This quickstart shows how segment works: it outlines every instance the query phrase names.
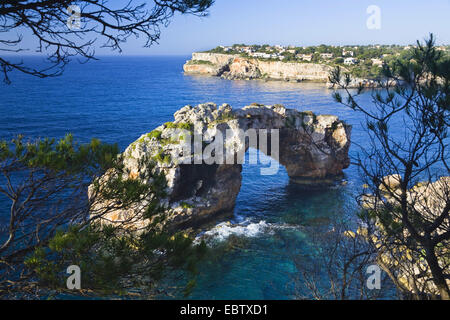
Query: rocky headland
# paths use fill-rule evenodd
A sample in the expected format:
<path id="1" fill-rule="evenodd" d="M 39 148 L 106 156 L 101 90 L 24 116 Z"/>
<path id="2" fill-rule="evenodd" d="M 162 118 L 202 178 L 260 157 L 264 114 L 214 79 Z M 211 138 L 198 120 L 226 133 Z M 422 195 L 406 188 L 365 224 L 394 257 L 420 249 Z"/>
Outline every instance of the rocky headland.
<path id="1" fill-rule="evenodd" d="M 270 61 L 254 58 L 246 58 L 236 54 L 231 54 L 200 52 L 194 52 L 191 59 L 186 62 L 183 67 L 185 74 L 196 75 L 214 76 L 232 80 L 255 80 L 257 79 L 269 81 L 273 80 L 278 81 L 299 82 L 308 81 L 322 83 L 326 84 L 330 88 L 334 87 L 329 81 L 330 72 L 334 69 L 327 64 L 274 61 Z M 374 87 L 378 86 L 376 81 L 369 79 L 354 78 L 348 87 L 357 87 L 362 84 L 365 87 Z"/>
<path id="2" fill-rule="evenodd" d="M 251 58 L 245 58 L 238 55 L 210 53 L 200 53 L 192 53 L 192 59 L 187 62 L 183 67 L 185 73 L 190 74 L 194 74 L 218 76 L 228 79 L 243 79 L 247 80 L 258 79 L 292 81 L 308 81 L 327 82 L 331 68 L 323 64 L 301 63 L 293 63 L 278 61 L 267 61 Z"/>

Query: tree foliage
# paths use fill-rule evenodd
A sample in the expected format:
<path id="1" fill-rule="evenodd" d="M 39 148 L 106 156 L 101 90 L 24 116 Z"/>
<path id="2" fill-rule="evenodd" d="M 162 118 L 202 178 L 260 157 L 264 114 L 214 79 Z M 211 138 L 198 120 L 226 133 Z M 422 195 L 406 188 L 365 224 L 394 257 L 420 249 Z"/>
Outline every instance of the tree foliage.
<path id="1" fill-rule="evenodd" d="M 9 216 L 0 238 L 0 291 L 6 295 L 24 294 L 38 288 L 51 288 L 58 291 L 65 291 L 66 268 L 70 265 L 78 265 L 82 271 L 83 292 L 106 293 L 122 293 L 140 278 L 149 293 L 167 268 L 181 268 L 196 274 L 195 264 L 204 250 L 204 245 L 194 246 L 190 237 L 182 233 L 167 232 L 161 225 L 165 218 L 164 209 L 160 202 L 165 195 L 166 182 L 163 174 L 155 172 L 153 160 L 141 159 L 139 165 L 141 173 L 137 178 L 125 169 L 122 156 L 115 145 L 106 144 L 94 139 L 89 144 L 77 144 L 69 134 L 61 140 L 47 139 L 26 142 L 23 137 L 0 142 L 0 171 L 2 175 L 0 191 L 10 203 Z M 128 221 L 115 224 L 104 219 L 109 213 L 134 208 L 129 220 L 138 219 L 149 222 L 140 230 L 131 230 L 126 226 Z M 134 280 L 127 284 L 126 278 Z"/>
<path id="2" fill-rule="evenodd" d="M 450 60 L 435 48 L 433 35 L 423 44 L 418 42 L 409 60 L 400 59 L 392 61 L 391 65 L 384 64 L 383 71 L 384 81 L 379 82 L 380 89 L 372 90 L 372 103 L 368 105 L 362 104 L 358 97 L 366 91 L 362 86 L 356 92 L 348 88 L 351 81 L 350 75 L 344 73 L 337 67 L 329 78 L 341 90 L 334 93 L 335 100 L 364 115 L 366 120 L 363 125 L 369 137 L 366 145 L 360 147 L 360 151 L 354 161 L 361 171 L 366 183 L 364 193 L 361 198 L 363 209 L 362 216 L 367 223 L 368 238 L 379 251 L 379 263 L 405 293 L 411 293 L 417 298 L 436 296 L 445 299 L 450 299 L 449 283 L 450 271 L 450 220 L 449 216 L 450 196 L 448 132 L 450 116 Z"/>
<path id="3" fill-rule="evenodd" d="M 83 0 L 79 1 L 71 0 L 48 0 L 30 1 L 5 0 L 0 3 L 0 49 L 5 55 L 0 57 L 0 69 L 6 82 L 10 81 L 8 73 L 15 70 L 41 78 L 60 75 L 72 56 L 88 60 L 94 58 L 95 47 L 105 47 L 120 51 L 123 43 L 130 37 L 143 38 L 144 46 L 149 47 L 160 39 L 161 27 L 167 26 L 173 16 L 177 13 L 184 14 L 205 15 L 207 10 L 212 4 L 214 0 L 154 0 L 149 3 L 133 1 Z M 48 63 L 43 66 L 34 65 L 28 65 L 16 57 L 18 53 L 27 53 L 31 50 L 47 54 Z M 73 22 L 74 6 L 78 6 L 80 17 L 80 27 L 68 27 L 68 21 Z"/>

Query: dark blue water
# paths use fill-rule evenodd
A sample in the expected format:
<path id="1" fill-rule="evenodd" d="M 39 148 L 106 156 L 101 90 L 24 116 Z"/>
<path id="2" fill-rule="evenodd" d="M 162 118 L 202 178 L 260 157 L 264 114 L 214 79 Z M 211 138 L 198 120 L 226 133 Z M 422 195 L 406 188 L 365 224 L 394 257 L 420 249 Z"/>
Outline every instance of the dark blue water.
<path id="1" fill-rule="evenodd" d="M 255 102 L 266 104 L 283 104 L 287 107 L 313 111 L 318 114 L 335 114 L 354 126 L 352 140 L 360 144 L 365 138 L 360 126 L 360 115 L 334 102 L 331 96 L 332 91 L 319 84 L 297 84 L 278 82 L 240 81 L 230 81 L 217 78 L 188 76 L 182 74 L 182 65 L 188 57 L 124 57 L 120 58 L 104 57 L 97 61 L 84 64 L 73 63 L 68 66 L 63 76 L 56 78 L 38 79 L 20 74 L 12 74 L 12 85 L 0 84 L 0 139 L 8 139 L 17 134 L 23 134 L 29 138 L 46 136 L 58 138 L 70 131 L 80 141 L 85 142 L 94 137 L 110 143 L 117 142 L 123 149 L 144 133 L 149 132 L 163 122 L 171 121 L 174 112 L 187 104 L 195 105 L 203 102 L 228 103 L 235 108 L 240 108 Z M 192 298 L 237 299 L 288 299 L 293 297 L 292 278 L 296 271 L 292 262 L 293 256 L 307 250 L 311 234 L 327 226 L 334 216 L 354 215 L 354 196 L 361 183 L 355 168 L 348 168 L 345 173 L 346 185 L 337 186 L 324 191 L 306 192 L 290 182 L 283 167 L 276 176 L 260 176 L 258 166 L 245 165 L 243 171 L 243 183 L 231 225 L 221 224 L 207 231 L 213 251 L 201 265 L 197 286 L 192 294 Z M 0 210 L 1 215 L 6 214 L 7 209 L 4 205 Z"/>

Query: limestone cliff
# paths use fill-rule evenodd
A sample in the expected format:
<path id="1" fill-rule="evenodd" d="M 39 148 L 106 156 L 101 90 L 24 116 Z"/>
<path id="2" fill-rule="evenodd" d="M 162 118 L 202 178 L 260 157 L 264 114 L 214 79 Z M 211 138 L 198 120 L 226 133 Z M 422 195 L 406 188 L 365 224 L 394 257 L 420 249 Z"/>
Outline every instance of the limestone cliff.
<path id="1" fill-rule="evenodd" d="M 217 76 L 229 79 L 262 79 L 273 80 L 296 81 L 310 81 L 327 82 L 331 67 L 323 64 L 286 62 L 278 61 L 268 61 L 257 59 L 240 57 L 239 55 L 233 55 L 209 53 L 193 53 L 191 60 L 187 61 L 183 68 L 185 73 L 190 74 L 199 74 Z"/>
<path id="2" fill-rule="evenodd" d="M 196 74 L 205 75 L 220 76 L 225 72 L 229 70 L 229 66 L 230 64 L 236 56 L 234 55 L 219 54 L 209 53 L 192 53 L 192 60 L 187 61 L 183 67 L 185 72 L 189 74 Z"/>
<path id="3" fill-rule="evenodd" d="M 315 115 L 311 112 L 302 112 L 279 105 L 267 106 L 254 104 L 245 108 L 234 110 L 227 103 L 219 107 L 212 103 L 195 106 L 186 106 L 174 114 L 174 122 L 167 123 L 142 136 L 125 150 L 125 168 L 131 177 L 139 177 L 138 160 L 148 157 L 155 159 L 157 172 L 163 172 L 168 183 L 167 192 L 168 196 L 164 201 L 170 226 L 179 228 L 198 225 L 220 214 L 231 214 L 241 186 L 242 157 L 251 145 L 249 137 L 240 133 L 253 131 L 258 136 L 260 146 L 263 135 L 267 135 L 268 146 L 260 150 L 271 156 L 276 157 L 285 168 L 291 178 L 310 187 L 321 186 L 340 174 L 349 164 L 348 152 L 350 144 L 351 127 L 332 115 Z M 133 213 L 131 211 L 113 212 L 105 218 L 111 221 L 124 221 Z M 232 161 L 221 162 L 217 157 L 221 149 Z M 194 151 L 199 144 L 201 149 L 201 160 L 195 158 L 199 155 Z M 212 146 L 214 146 L 214 152 L 207 153 L 203 152 Z M 145 225 L 145 221 L 134 221 L 138 225 Z M 197 143 L 194 137 L 201 137 L 201 142 Z M 279 151 L 275 156 L 276 147 Z M 221 141 L 218 137 L 225 137 Z"/>

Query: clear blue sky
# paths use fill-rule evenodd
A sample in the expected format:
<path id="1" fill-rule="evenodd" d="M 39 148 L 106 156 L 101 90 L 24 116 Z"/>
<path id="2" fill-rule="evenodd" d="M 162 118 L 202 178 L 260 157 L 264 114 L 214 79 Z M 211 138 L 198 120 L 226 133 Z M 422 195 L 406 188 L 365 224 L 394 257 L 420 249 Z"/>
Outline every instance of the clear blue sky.
<path id="1" fill-rule="evenodd" d="M 200 18 L 193 16 L 176 16 L 168 28 L 162 30 L 160 44 L 148 49 L 141 49 L 137 41 L 131 41 L 126 45 L 124 54 L 188 54 L 193 51 L 207 49 L 220 45 L 228 45 L 236 43 L 259 44 L 307 45 L 330 44 L 338 45 L 347 44 L 407 44 L 414 43 L 416 39 L 422 39 L 432 32 L 437 36 L 438 43 L 450 44 L 450 0 L 429 0 L 425 1 L 413 0 L 216 0 L 207 18 Z M 381 10 L 381 30 L 369 30 L 365 24 L 369 16 L 366 12 L 368 5 L 378 5 Z"/>
<path id="2" fill-rule="evenodd" d="M 189 55 L 191 52 L 210 49 L 219 45 L 231 45 L 235 43 L 297 45 L 304 46 L 324 44 L 335 45 L 358 44 L 412 44 L 418 39 L 423 40 L 431 31 L 436 35 L 438 44 L 450 44 L 450 0 L 284 0 L 215 0 L 215 4 L 211 7 L 209 16 L 202 18 L 190 15 L 176 15 L 167 28 L 162 28 L 161 41 L 150 48 L 142 48 L 143 42 L 132 38 L 123 45 L 123 55 Z M 381 30 L 369 30 L 365 23 L 370 16 L 366 11 L 370 5 L 377 5 L 381 10 Z M 118 54 L 107 49 L 96 48 L 96 55 Z M 133 0 L 138 4 L 147 0 Z M 25 32 L 25 43 L 30 40 Z M 10 36 L 17 34 L 13 32 Z"/>

